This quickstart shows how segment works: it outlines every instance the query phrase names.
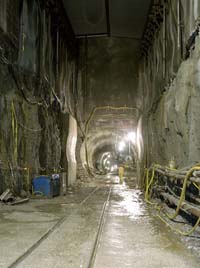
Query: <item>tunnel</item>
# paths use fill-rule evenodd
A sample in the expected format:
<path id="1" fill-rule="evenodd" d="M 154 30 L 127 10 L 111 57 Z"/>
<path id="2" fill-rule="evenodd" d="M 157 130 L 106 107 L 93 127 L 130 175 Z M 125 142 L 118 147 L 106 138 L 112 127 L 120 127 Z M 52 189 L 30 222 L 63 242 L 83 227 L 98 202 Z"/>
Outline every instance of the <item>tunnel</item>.
<path id="1" fill-rule="evenodd" d="M 139 268 L 199 268 L 200 250 L 200 67 L 200 0 L 9 0 L 0 0 L 0 268 L 124 268 L 128 267 Z"/>
<path id="2" fill-rule="evenodd" d="M 96 107 L 92 112 L 86 124 L 86 136 L 80 151 L 82 163 L 83 167 L 92 174 L 101 174 L 103 175 L 111 173 L 116 174 L 120 166 L 124 165 L 129 172 L 133 171 L 132 177 L 136 167 L 136 165 L 139 161 L 139 155 L 141 148 L 141 140 L 138 136 L 138 131 L 139 111 L 137 108 L 123 107 Z"/>

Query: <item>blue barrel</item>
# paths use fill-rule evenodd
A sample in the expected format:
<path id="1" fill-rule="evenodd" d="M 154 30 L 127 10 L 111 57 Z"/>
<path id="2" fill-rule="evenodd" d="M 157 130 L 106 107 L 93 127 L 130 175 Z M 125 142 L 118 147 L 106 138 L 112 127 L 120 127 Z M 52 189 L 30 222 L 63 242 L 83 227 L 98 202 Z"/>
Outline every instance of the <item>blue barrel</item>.
<path id="1" fill-rule="evenodd" d="M 57 174 L 58 176 L 40 176 L 36 177 L 32 180 L 33 192 L 33 193 L 38 194 L 40 194 L 50 198 L 61 195 L 60 194 L 60 179 L 59 175 Z"/>

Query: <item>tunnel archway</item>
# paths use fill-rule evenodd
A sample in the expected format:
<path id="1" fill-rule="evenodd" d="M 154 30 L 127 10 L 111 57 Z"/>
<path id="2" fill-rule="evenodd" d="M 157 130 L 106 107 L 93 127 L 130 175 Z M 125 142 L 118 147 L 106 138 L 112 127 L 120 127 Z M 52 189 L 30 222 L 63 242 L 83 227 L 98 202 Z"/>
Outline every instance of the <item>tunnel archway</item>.
<path id="1" fill-rule="evenodd" d="M 125 139 L 127 135 L 119 135 L 119 133 L 105 132 L 101 132 L 88 139 L 87 146 L 87 155 L 86 157 L 85 142 L 82 144 L 81 153 L 81 157 L 83 166 L 88 167 L 91 172 L 95 174 L 104 174 L 111 173 L 116 174 L 120 165 L 123 165 L 130 169 L 135 169 L 138 155 L 137 145 Z M 121 144 L 124 142 L 124 148 L 120 148 Z"/>
<path id="2" fill-rule="evenodd" d="M 105 145 L 101 147 L 97 148 L 93 155 L 93 165 L 95 168 L 97 173 L 102 174 L 114 174 L 114 175 L 118 174 L 118 170 L 121 165 L 125 166 L 127 168 L 125 169 L 133 170 L 135 167 L 136 162 L 135 157 L 135 153 L 133 149 L 134 148 L 124 150 L 124 152 L 120 152 L 116 146 L 116 145 L 111 144 L 109 145 Z"/>
<path id="3" fill-rule="evenodd" d="M 94 109 L 87 122 L 86 131 L 86 137 L 82 145 L 80 153 L 83 167 L 92 174 L 100 174 L 117 173 L 120 165 L 124 165 L 131 170 L 135 170 L 141 154 L 141 142 L 138 127 L 140 119 L 140 113 L 137 108 L 119 107 L 98 107 Z"/>

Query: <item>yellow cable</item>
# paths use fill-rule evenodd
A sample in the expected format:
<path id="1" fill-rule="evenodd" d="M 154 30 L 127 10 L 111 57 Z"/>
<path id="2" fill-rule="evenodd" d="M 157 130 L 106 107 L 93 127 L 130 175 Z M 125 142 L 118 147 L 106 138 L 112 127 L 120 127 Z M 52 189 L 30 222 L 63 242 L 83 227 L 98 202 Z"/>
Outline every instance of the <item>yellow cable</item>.
<path id="1" fill-rule="evenodd" d="M 200 189 L 200 188 L 194 181 L 193 184 L 199 191 Z"/>
<path id="2" fill-rule="evenodd" d="M 194 166 L 188 171 L 185 177 L 181 194 L 175 213 L 171 215 L 166 213 L 165 214 L 170 220 L 174 219 L 178 214 L 180 210 L 182 203 L 185 199 L 185 195 L 187 184 L 187 182 L 190 177 L 195 170 L 200 170 L 200 166 Z M 156 207 L 160 212 L 161 208 L 158 204 L 153 203 L 148 199 L 150 198 L 149 193 L 149 189 L 151 185 L 153 182 L 155 175 L 155 167 L 161 167 L 158 165 L 154 165 L 156 164 L 152 165 L 148 170 L 147 168 L 146 177 L 146 184 L 145 197 L 145 201 L 150 204 L 155 206 L 156 204 Z M 179 229 L 172 227 L 162 216 L 158 214 L 157 217 L 161 220 L 172 229 L 179 234 L 187 236 L 194 232 L 198 226 L 200 222 L 200 216 L 198 219 L 195 224 L 190 230 L 185 232 Z M 149 180 L 149 170 L 151 170 L 152 168 L 152 175 L 150 181 Z M 198 186 L 196 185 L 195 185 L 196 187 Z M 199 185 L 198 188 L 199 190 Z"/>
<path id="3" fill-rule="evenodd" d="M 152 185 L 155 178 L 155 168 L 161 167 L 161 166 L 157 164 L 153 164 L 148 170 L 147 168 L 146 177 L 146 185 L 145 196 L 145 200 L 148 201 L 149 201 L 149 190 L 151 185 Z M 149 180 L 149 171 L 152 170 L 152 173 L 150 181 Z"/>
<path id="4" fill-rule="evenodd" d="M 200 170 L 200 166 L 195 166 L 191 168 L 187 173 L 184 180 L 182 189 L 179 201 L 174 214 L 168 214 L 167 212 L 166 216 L 167 215 L 169 219 L 174 219 L 178 214 L 180 210 L 181 206 L 185 199 L 185 195 L 187 184 L 188 179 L 189 179 L 193 172 L 193 171 L 198 170 Z"/>
<path id="5" fill-rule="evenodd" d="M 154 208 L 160 211 L 161 207 L 156 203 L 150 201 L 150 193 L 149 191 L 150 187 L 154 180 L 155 176 L 155 168 L 159 166 L 157 165 L 153 165 L 151 168 L 147 169 L 146 174 L 146 184 L 145 197 L 145 201 L 149 204 L 154 206 Z M 150 181 L 149 179 L 149 172 L 152 168 L 152 173 Z"/>
<path id="6" fill-rule="evenodd" d="M 188 231 L 183 231 L 174 227 L 165 220 L 162 216 L 158 214 L 159 215 L 156 215 L 159 219 L 172 229 L 174 231 L 182 235 L 187 236 L 188 236 L 194 232 L 198 226 L 200 222 L 200 216 L 193 227 Z"/>

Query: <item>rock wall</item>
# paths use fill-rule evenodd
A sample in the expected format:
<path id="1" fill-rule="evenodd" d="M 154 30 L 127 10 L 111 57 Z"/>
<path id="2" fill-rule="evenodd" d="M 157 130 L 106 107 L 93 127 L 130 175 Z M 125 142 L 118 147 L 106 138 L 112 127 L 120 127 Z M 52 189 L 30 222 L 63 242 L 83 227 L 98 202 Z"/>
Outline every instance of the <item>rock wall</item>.
<path id="1" fill-rule="evenodd" d="M 80 41 L 80 52 L 82 75 L 84 97 L 85 103 L 84 105 L 86 118 L 88 117 L 91 112 L 95 107 L 108 105 L 113 106 L 124 106 L 133 107 L 138 105 L 137 90 L 137 67 L 139 51 L 139 45 L 138 41 L 120 38 L 99 37 L 101 38 L 90 38 Z"/>
<path id="2" fill-rule="evenodd" d="M 87 138 L 88 156 L 86 157 L 84 152 L 85 144 L 83 143 L 85 136 L 83 135 L 81 140 L 79 140 L 79 148 L 81 148 L 81 156 L 78 161 L 82 160 L 82 164 L 78 163 L 78 171 L 79 177 L 85 177 L 86 172 L 84 172 L 83 167 L 87 162 L 91 164 L 90 168 L 92 171 L 92 163 L 93 153 L 97 148 L 97 150 L 108 143 L 111 144 L 116 143 L 117 138 L 126 127 L 132 129 L 137 123 L 135 122 L 138 117 L 138 111 L 136 110 L 131 111 L 124 109 L 117 111 L 110 109 L 104 109 L 96 111 L 92 116 L 92 114 L 95 108 L 104 106 L 123 107 L 137 107 L 141 105 L 140 101 L 141 99 L 137 90 L 138 86 L 138 76 L 137 74 L 139 50 L 139 42 L 133 39 L 106 37 L 90 38 L 84 38 L 79 41 L 79 61 L 80 75 L 79 79 L 81 87 L 82 96 L 84 101 L 82 108 L 83 108 L 82 122 L 86 123 L 91 114 L 92 117 L 88 125 L 87 134 Z M 108 137 L 112 135 L 112 140 Z M 123 115 L 120 118 L 120 114 L 125 114 Z M 78 153 L 80 155 L 80 149 Z"/>
<path id="3" fill-rule="evenodd" d="M 179 167 L 188 165 L 195 162 L 199 162 L 200 154 L 200 108 L 199 104 L 200 102 L 200 64 L 200 49 L 199 26 L 200 5 L 198 1 L 180 1 L 158 1 L 161 6 L 161 17 L 158 28 L 148 29 L 148 22 L 146 32 L 144 36 L 148 36 L 148 30 L 154 31 L 153 43 L 149 48 L 141 63 L 139 73 L 139 91 L 143 93 L 143 103 L 142 107 L 143 113 L 143 134 L 145 145 L 145 151 L 142 164 L 148 166 L 154 162 L 166 165 L 170 160 L 174 158 Z M 149 26 L 151 20 L 149 18 Z"/>
<path id="4" fill-rule="evenodd" d="M 77 52 L 75 39 L 72 31 L 68 23 L 61 1 L 30 1 L 26 0 L 20 1 L 11 1 L 3 0 L 0 4 L 1 19 L 0 20 L 0 38 L 1 42 L 0 51 L 0 194 L 5 188 L 10 187 L 18 193 L 22 188 L 29 190 L 31 180 L 34 176 L 42 173 L 47 174 L 54 172 L 60 172 L 67 169 L 66 146 L 69 124 L 69 113 L 73 116 L 76 114 L 76 105 L 78 97 L 76 86 L 77 76 Z"/>

